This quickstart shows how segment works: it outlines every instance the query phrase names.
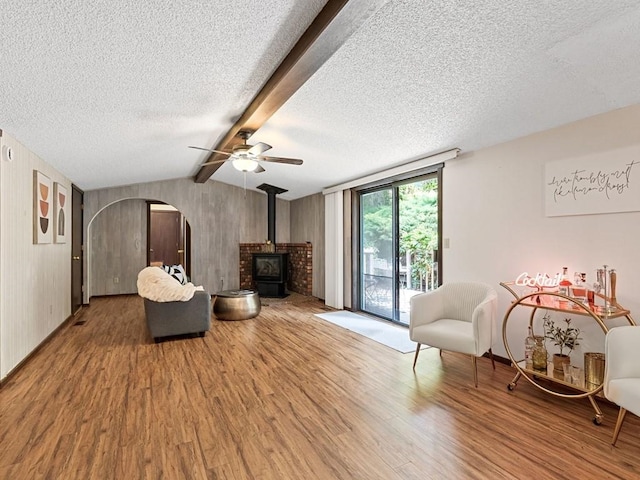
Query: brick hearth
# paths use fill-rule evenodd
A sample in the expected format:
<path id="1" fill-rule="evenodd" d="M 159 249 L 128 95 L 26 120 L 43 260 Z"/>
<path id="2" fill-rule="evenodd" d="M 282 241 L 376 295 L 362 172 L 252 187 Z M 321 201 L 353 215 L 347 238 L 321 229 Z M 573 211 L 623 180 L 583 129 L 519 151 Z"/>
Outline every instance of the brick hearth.
<path id="1" fill-rule="evenodd" d="M 311 243 L 282 243 L 276 245 L 275 253 L 289 253 L 289 269 L 288 274 L 287 289 L 291 292 L 312 296 L 312 247 Z M 261 243 L 241 243 L 239 246 L 239 267 L 240 289 L 256 289 L 256 285 L 252 278 L 252 253 L 259 253 L 264 252 L 265 245 Z"/>

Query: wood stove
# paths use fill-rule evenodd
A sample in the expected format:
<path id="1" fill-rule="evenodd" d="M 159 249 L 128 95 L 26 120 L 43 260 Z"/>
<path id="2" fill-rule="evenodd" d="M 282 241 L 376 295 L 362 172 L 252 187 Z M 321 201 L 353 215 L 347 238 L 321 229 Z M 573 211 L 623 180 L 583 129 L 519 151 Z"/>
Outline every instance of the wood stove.
<path id="1" fill-rule="evenodd" d="M 265 253 L 252 253 L 252 274 L 253 280 L 257 285 L 258 292 L 260 296 L 269 297 L 284 297 L 287 295 L 286 290 L 286 286 L 288 270 L 288 253 Z M 276 231 L 276 195 L 286 192 L 288 190 L 268 184 L 261 184 L 257 188 L 267 193 L 268 239 L 275 249 L 276 245 L 275 237 Z"/>
<path id="2" fill-rule="evenodd" d="M 286 297 L 286 286 L 288 271 L 288 253 L 260 253 L 252 253 L 252 276 L 257 285 L 258 295 L 266 297 Z"/>

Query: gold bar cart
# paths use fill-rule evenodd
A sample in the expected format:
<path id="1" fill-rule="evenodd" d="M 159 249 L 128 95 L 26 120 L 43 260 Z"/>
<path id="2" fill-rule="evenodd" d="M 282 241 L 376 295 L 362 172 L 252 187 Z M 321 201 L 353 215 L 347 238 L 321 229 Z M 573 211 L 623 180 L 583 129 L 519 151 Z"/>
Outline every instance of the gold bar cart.
<path id="1" fill-rule="evenodd" d="M 599 325 L 605 334 L 608 330 L 606 320 L 624 317 L 630 325 L 636 325 L 629 311 L 620 306 L 617 302 L 607 299 L 607 308 L 596 306 L 588 306 L 569 296 L 557 292 L 541 290 L 521 295 L 514 289 L 516 282 L 501 282 L 500 285 L 509 291 L 515 299 L 507 311 L 503 320 L 502 331 L 503 340 L 506 351 L 517 373 L 507 387 L 510 391 L 516 387 L 518 381 L 523 377 L 536 387 L 549 394 L 560 397 L 572 399 L 588 398 L 595 412 L 593 423 L 597 425 L 601 424 L 603 420 L 603 414 L 596 402 L 594 397 L 602 394 L 603 384 L 592 385 L 585 382 L 579 385 L 565 381 L 563 373 L 554 371 L 552 364 L 548 363 L 546 371 L 536 370 L 526 365 L 525 360 L 517 360 L 508 345 L 507 332 L 507 324 L 513 310 L 518 307 L 527 307 L 532 309 L 529 319 L 529 326 L 534 327 L 535 312 L 540 309 L 590 317 Z M 565 393 L 552 390 L 543 385 L 539 380 L 565 387 L 570 393 Z M 604 295 L 596 294 L 600 299 L 605 299 Z"/>

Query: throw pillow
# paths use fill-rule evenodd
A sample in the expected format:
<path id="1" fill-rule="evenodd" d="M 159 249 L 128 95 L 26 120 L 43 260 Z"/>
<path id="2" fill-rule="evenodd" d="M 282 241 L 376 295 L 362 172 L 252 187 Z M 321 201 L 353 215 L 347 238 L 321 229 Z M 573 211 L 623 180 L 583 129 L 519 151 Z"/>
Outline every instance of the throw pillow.
<path id="1" fill-rule="evenodd" d="M 161 268 L 176 280 L 183 285 L 187 284 L 188 280 L 186 273 L 182 265 L 173 265 L 171 266 L 167 265 L 163 265 Z"/>

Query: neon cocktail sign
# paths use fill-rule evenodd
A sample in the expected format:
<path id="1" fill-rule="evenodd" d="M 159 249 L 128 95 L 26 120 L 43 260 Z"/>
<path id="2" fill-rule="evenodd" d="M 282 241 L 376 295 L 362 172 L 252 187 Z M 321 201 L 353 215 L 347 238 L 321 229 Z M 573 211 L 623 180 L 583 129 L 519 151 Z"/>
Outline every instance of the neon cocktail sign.
<path id="1" fill-rule="evenodd" d="M 559 286 L 560 281 L 561 277 L 560 273 L 556 274 L 554 277 L 550 277 L 546 274 L 537 273 L 535 277 L 530 276 L 527 272 L 523 272 L 516 278 L 515 283 L 516 286 L 529 287 L 540 289 L 545 288 L 554 288 Z"/>

